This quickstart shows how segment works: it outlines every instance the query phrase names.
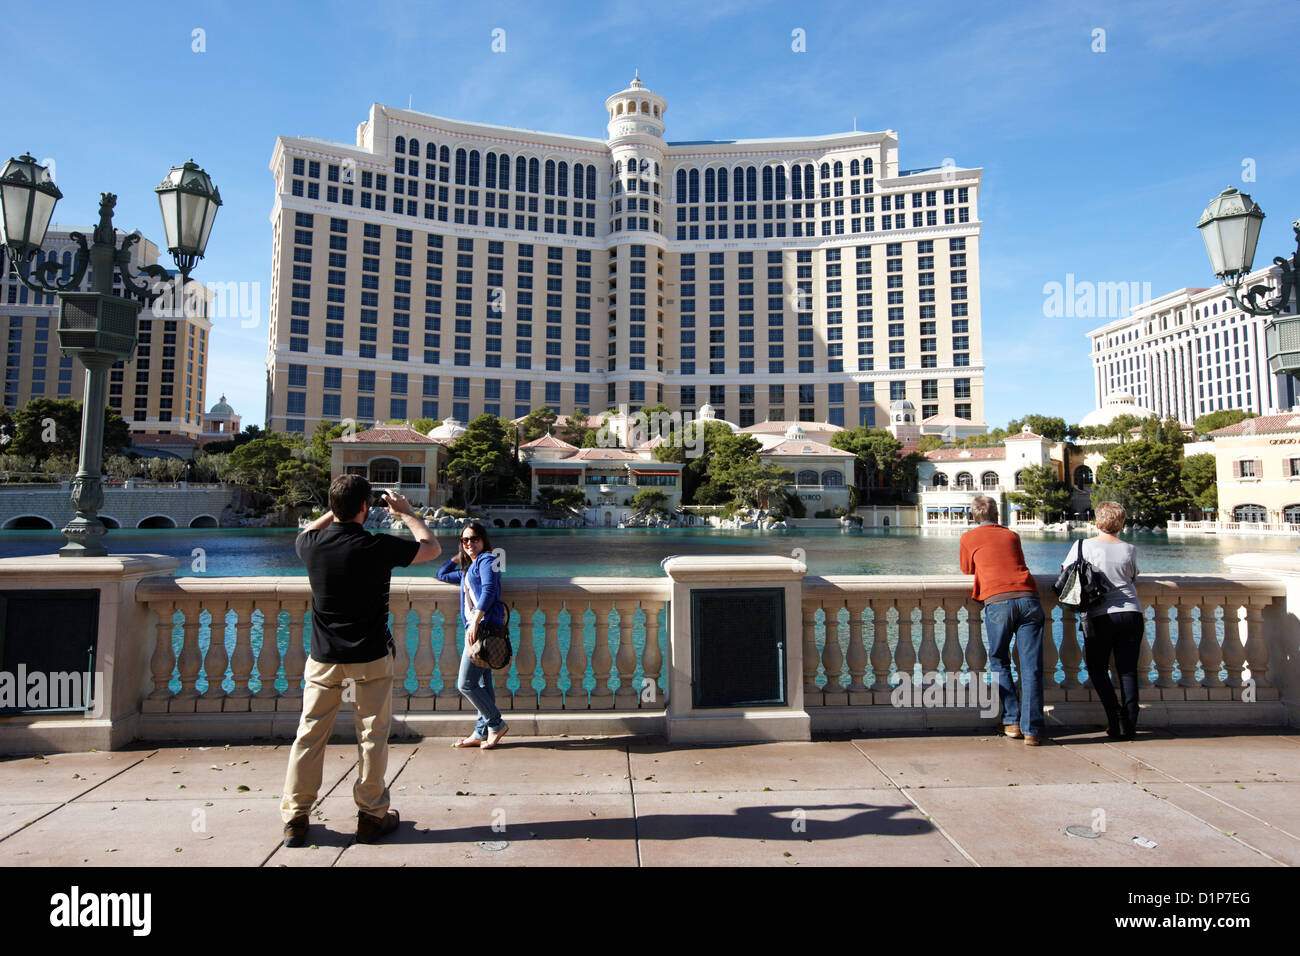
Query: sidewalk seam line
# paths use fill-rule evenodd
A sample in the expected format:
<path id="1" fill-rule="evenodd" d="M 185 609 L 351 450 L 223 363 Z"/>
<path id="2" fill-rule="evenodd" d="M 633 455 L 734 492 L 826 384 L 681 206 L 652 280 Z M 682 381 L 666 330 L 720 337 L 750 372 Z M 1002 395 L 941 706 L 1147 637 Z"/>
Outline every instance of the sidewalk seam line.
<path id="1" fill-rule="evenodd" d="M 337 787 L 346 777 L 349 771 L 353 769 L 359 764 L 355 759 L 340 775 L 332 786 L 324 794 L 320 794 L 308 812 L 309 824 L 310 826 L 311 813 L 321 806 L 324 800 L 331 795 Z M 276 845 L 258 866 L 258 868 L 264 867 L 279 850 L 284 848 L 281 841 Z"/>
<path id="2" fill-rule="evenodd" d="M 634 831 L 634 846 L 636 851 L 637 867 L 641 869 L 644 865 L 642 860 L 639 833 L 639 820 L 636 801 L 635 781 L 633 776 L 630 755 L 630 744 L 624 744 L 626 764 L 628 772 L 629 790 L 631 801 L 632 820 Z"/>
<path id="3" fill-rule="evenodd" d="M 16 830 L 0 838 L 0 843 L 22 832 L 31 826 L 64 808 L 81 797 L 93 791 L 128 770 L 141 763 L 160 752 L 156 749 L 86 790 L 65 801 Z"/>
<path id="4" fill-rule="evenodd" d="M 981 867 L 982 865 L 957 842 L 932 816 L 926 812 L 907 790 L 898 786 L 880 766 L 858 745 L 857 741 L 850 741 L 851 745 L 879 772 L 885 777 L 893 788 L 899 793 L 921 813 L 958 852 L 974 866 Z"/>

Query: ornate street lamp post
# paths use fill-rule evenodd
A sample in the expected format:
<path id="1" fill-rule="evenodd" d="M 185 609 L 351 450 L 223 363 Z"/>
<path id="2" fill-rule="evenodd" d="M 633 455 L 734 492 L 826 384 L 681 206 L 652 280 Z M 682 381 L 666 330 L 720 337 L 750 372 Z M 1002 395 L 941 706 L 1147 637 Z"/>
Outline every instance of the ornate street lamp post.
<path id="1" fill-rule="evenodd" d="M 1249 195 L 1229 187 L 1210 202 L 1197 224 L 1202 234 L 1214 273 L 1222 280 L 1234 305 L 1252 315 L 1273 317 L 1265 326 L 1265 342 L 1270 371 L 1276 374 L 1300 374 L 1300 315 L 1294 314 L 1300 307 L 1288 309 L 1293 296 L 1300 300 L 1300 291 L 1297 287 L 1297 271 L 1300 267 L 1300 219 L 1292 222 L 1298 249 L 1292 260 L 1274 256 L 1273 261 L 1282 270 L 1279 296 L 1271 301 L 1259 301 L 1271 291 L 1264 285 L 1252 285 L 1240 299 L 1238 295 L 1243 279 L 1251 272 L 1261 224 L 1266 215 Z"/>
<path id="2" fill-rule="evenodd" d="M 78 249 L 68 278 L 56 280 L 62 266 L 52 258 L 32 270 L 30 263 L 42 246 L 56 202 L 62 196 L 47 170 L 28 154 L 8 161 L 0 171 L 0 236 L 15 274 L 29 288 L 38 293 L 56 295 L 61 302 L 57 330 L 61 353 L 78 358 L 87 369 L 78 470 L 73 483 L 71 501 L 76 513 L 62 532 L 67 541 L 58 554 L 67 557 L 107 555 L 102 539 L 107 530 L 96 514 L 104 502 L 100 476 L 108 371 L 114 363 L 129 359 L 135 349 L 138 314 L 142 307 L 138 299 L 112 295 L 115 270 L 130 294 L 151 302 L 163 295 L 172 277 L 159 265 L 144 266 L 139 275 L 131 276 L 130 251 L 142 236 L 134 231 L 117 246 L 112 220 L 116 195 L 101 193 L 100 218 L 89 246 L 80 232 L 70 234 Z M 182 275 L 172 301 L 182 304 L 185 284 L 196 262 L 203 254 L 221 198 L 210 178 L 191 161 L 172 169 L 157 189 L 168 247 Z M 78 291 L 89 266 L 91 273 L 90 292 Z"/>

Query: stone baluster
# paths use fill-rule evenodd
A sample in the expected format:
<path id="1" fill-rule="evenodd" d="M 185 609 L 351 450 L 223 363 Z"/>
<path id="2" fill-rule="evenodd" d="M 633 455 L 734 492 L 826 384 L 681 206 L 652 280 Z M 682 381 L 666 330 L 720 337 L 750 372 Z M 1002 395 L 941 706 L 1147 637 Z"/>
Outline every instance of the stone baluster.
<path id="1" fill-rule="evenodd" d="M 1186 688 L 1199 686 L 1195 676 L 1198 659 L 1198 653 L 1193 631 L 1191 614 L 1189 609 L 1186 614 L 1180 613 L 1178 619 L 1178 634 L 1175 650 L 1179 672 L 1177 686 Z M 1168 625 L 1168 613 L 1172 604 L 1157 608 L 1158 619 L 1163 619 L 1167 631 Z"/>
<path id="2" fill-rule="evenodd" d="M 278 641 L 279 629 L 280 601 L 275 601 L 268 612 L 267 606 L 262 607 L 262 637 L 261 646 L 257 658 L 257 667 L 260 686 L 250 703 L 250 709 L 261 711 L 273 711 L 275 707 L 275 700 L 278 695 L 276 684 L 281 663 L 281 654 Z"/>
<path id="3" fill-rule="evenodd" d="M 202 661 L 199 645 L 202 606 L 198 601 L 179 604 L 184 616 L 182 646 L 177 663 L 178 677 L 182 685 L 169 706 L 170 711 L 194 712 L 199 694 L 196 684 Z"/>
<path id="4" fill-rule="evenodd" d="M 462 649 L 459 621 L 460 599 L 458 594 L 454 602 L 440 602 L 436 605 L 442 613 L 442 642 L 438 658 L 439 674 L 442 686 L 436 696 L 436 710 L 461 710 L 462 698 L 457 687 Z"/>
<path id="5" fill-rule="evenodd" d="M 176 655 L 173 643 L 174 620 L 175 606 L 174 602 L 166 601 L 150 606 L 157 613 L 156 643 L 150 662 L 151 671 L 154 687 L 146 700 L 145 710 L 151 712 L 167 712 L 167 703 L 172 696 L 170 685 L 172 674 L 176 661 Z"/>
<path id="6" fill-rule="evenodd" d="M 1157 598 L 1153 609 L 1155 638 L 1152 654 L 1157 672 L 1156 687 L 1167 688 L 1175 686 L 1173 672 L 1175 660 L 1174 649 L 1169 636 L 1168 604 L 1161 604 Z"/>
<path id="7" fill-rule="evenodd" d="M 403 644 L 399 646 L 394 664 L 394 685 L 393 689 L 394 707 L 397 708 L 399 701 L 404 702 L 403 709 L 411 711 L 430 711 L 436 707 L 436 692 L 432 685 L 438 663 L 433 644 L 433 630 L 438 611 L 437 605 L 424 605 L 413 602 L 412 606 L 416 612 L 417 638 L 415 653 L 411 656 Z M 413 671 L 416 684 L 415 691 L 407 692 L 405 685 L 405 677 L 408 667 L 408 656 L 410 667 Z"/>
<path id="8" fill-rule="evenodd" d="M 663 663 L 663 657 L 659 640 L 660 614 L 665 605 L 662 601 L 651 600 L 643 602 L 643 607 L 646 618 L 646 641 L 642 656 L 642 668 L 645 682 L 655 685 L 652 700 L 645 700 L 645 685 L 640 690 L 641 695 L 639 706 L 644 709 L 663 709 L 666 705 L 666 696 L 659 684 Z"/>
<path id="9" fill-rule="evenodd" d="M 537 661 L 535 643 L 539 637 L 545 642 L 545 622 L 539 626 L 536 622 L 535 612 L 538 607 L 535 605 L 520 611 L 519 638 L 519 647 L 515 663 L 520 688 L 515 693 L 515 710 L 537 711 L 537 692 L 533 685 Z M 525 622 L 529 628 L 525 632 Z"/>
<path id="10" fill-rule="evenodd" d="M 870 653 L 870 661 L 874 677 L 871 689 L 874 693 L 888 694 L 890 690 L 889 679 L 892 656 L 888 643 L 888 612 L 893 603 L 890 599 L 871 600 L 873 623 L 873 641 Z"/>
<path id="11" fill-rule="evenodd" d="M 1077 690 L 1083 687 L 1078 677 L 1083 658 L 1082 650 L 1078 635 L 1079 625 L 1078 618 L 1074 611 L 1062 607 L 1062 638 L 1059 654 L 1051 653 L 1051 657 L 1058 658 L 1063 672 L 1063 678 L 1059 688 L 1066 691 Z M 1055 643 L 1051 639 L 1051 630 L 1044 626 L 1044 681 L 1047 686 L 1055 686 L 1056 660 L 1052 660 L 1050 671 L 1047 664 L 1049 653 L 1047 646 Z"/>
<path id="12" fill-rule="evenodd" d="M 619 640 L 618 649 L 615 659 L 619 683 L 615 702 L 617 709 L 635 710 L 637 706 L 638 691 L 633 685 L 637 663 L 633 637 L 638 603 L 634 600 L 619 600 L 614 603 L 619 615 Z"/>
<path id="13" fill-rule="evenodd" d="M 303 692 L 302 684 L 307 656 L 304 640 L 305 621 L 311 605 L 305 601 L 298 602 L 285 602 L 284 606 L 288 612 L 288 644 L 284 657 L 284 666 L 286 681 L 286 689 L 277 701 L 277 710 L 290 711 L 301 711 Z"/>
<path id="14" fill-rule="evenodd" d="M 1270 598 L 1252 595 L 1249 600 L 1246 617 L 1247 635 L 1245 646 L 1246 662 L 1257 689 L 1272 686 L 1268 673 L 1269 659 L 1268 646 L 1262 635 L 1263 615 L 1263 605 L 1269 603 Z"/>
<path id="15" fill-rule="evenodd" d="M 1219 675 L 1223 660 L 1223 651 L 1218 641 L 1215 610 L 1216 600 L 1207 595 L 1203 595 L 1199 604 L 1200 626 L 1200 639 L 1198 647 L 1199 659 L 1203 673 L 1202 686 L 1208 688 L 1219 688 L 1225 686 Z M 1230 624 L 1233 609 L 1226 598 L 1219 598 L 1224 609 L 1224 627 L 1225 637 L 1231 629 Z M 1190 606 L 1187 611 L 1189 629 L 1190 631 Z M 1181 621 L 1183 614 L 1183 608 L 1180 604 L 1179 616 Z"/>
<path id="16" fill-rule="evenodd" d="M 509 686 L 509 680 L 512 665 L 492 673 L 494 697 L 494 702 L 498 710 L 503 711 L 513 710 L 513 696 Z M 510 629 L 514 612 L 513 605 L 506 604 L 506 611 L 507 639 L 510 640 Z"/>
<path id="17" fill-rule="evenodd" d="M 596 617 L 594 628 L 594 643 L 591 663 L 595 685 L 591 693 L 590 709 L 612 709 L 614 705 L 613 693 L 609 686 L 610 674 L 613 663 L 610 647 L 614 629 L 613 618 L 617 606 L 615 602 L 611 602 L 598 610 L 593 606 Z M 620 612 L 618 629 L 621 635 L 624 627 L 622 611 Z M 626 626 L 630 631 L 630 622 Z"/>
<path id="18" fill-rule="evenodd" d="M 1137 677 L 1139 688 L 1152 687 L 1152 681 L 1150 676 L 1153 660 L 1153 656 L 1151 644 L 1147 637 L 1147 620 L 1145 616 L 1145 605 L 1143 605 L 1142 633 L 1139 645 L 1138 668 Z"/>
<path id="19" fill-rule="evenodd" d="M 392 701 L 392 711 L 395 715 L 407 711 L 409 693 L 406 687 L 406 682 L 411 656 L 408 649 L 407 634 L 408 616 L 412 610 L 416 609 L 417 636 L 423 628 L 423 617 L 409 599 L 405 601 L 390 598 L 390 606 L 393 616 L 392 633 L 394 644 L 393 679 L 391 691 Z M 417 637 L 417 651 L 422 636 Z"/>
<path id="20" fill-rule="evenodd" d="M 816 643 L 816 615 L 818 607 L 816 600 L 803 600 L 802 606 L 803 673 L 804 677 L 804 692 L 805 706 L 822 706 L 822 692 L 816 682 L 820 659 L 820 655 Z"/>
<path id="21" fill-rule="evenodd" d="M 848 704 L 847 696 L 841 684 L 844 659 L 839 636 L 839 605 L 823 606 L 824 628 L 824 640 L 823 663 L 826 677 L 826 681 L 823 691 L 823 701 L 825 706 L 839 706 Z"/>
<path id="22" fill-rule="evenodd" d="M 1064 696 L 1052 696 L 1052 692 L 1057 691 L 1059 686 L 1056 681 L 1056 672 L 1061 658 L 1055 639 L 1055 624 L 1053 611 L 1059 606 L 1050 601 L 1043 605 L 1044 620 L 1042 640 L 1043 650 L 1043 687 L 1045 700 L 1063 700 Z M 1065 617 L 1065 610 L 1061 608 L 1061 627 L 1063 637 L 1068 624 Z"/>
<path id="23" fill-rule="evenodd" d="M 252 616 L 255 609 L 253 602 L 245 601 L 234 601 L 229 604 L 235 615 L 235 644 L 230 660 L 230 667 L 233 686 L 223 705 L 223 710 L 249 710 L 248 699 L 253 695 L 249 685 L 251 679 L 254 661 L 251 645 Z"/>
<path id="24" fill-rule="evenodd" d="M 569 628 L 569 648 L 564 661 L 569 680 L 569 688 L 565 694 L 564 710 L 587 710 L 589 705 L 585 680 L 588 661 L 585 645 L 585 609 L 580 607 L 577 609 L 569 608 L 570 623 Z M 598 642 L 601 623 L 599 614 L 593 610 L 594 628 Z"/>
<path id="25" fill-rule="evenodd" d="M 898 620 L 898 642 L 894 657 L 898 673 L 904 682 L 915 683 L 916 652 L 913 638 L 917 636 L 919 625 L 913 620 L 910 602 L 905 612 L 900 605 Z"/>
<path id="26" fill-rule="evenodd" d="M 1243 684 L 1242 673 L 1245 662 L 1245 650 L 1243 637 L 1247 632 L 1247 623 L 1241 617 L 1241 609 L 1233 599 L 1224 604 L 1224 637 L 1222 647 L 1223 665 L 1228 674 L 1223 684 L 1229 688 L 1240 688 Z"/>
<path id="27" fill-rule="evenodd" d="M 959 627 L 958 610 L 961 605 L 961 601 L 949 599 L 941 602 L 941 606 L 944 612 L 944 641 L 942 650 L 941 661 L 946 675 L 960 675 L 962 670 L 963 656 L 959 640 Z"/>
<path id="28" fill-rule="evenodd" d="M 977 603 L 966 601 L 967 616 L 967 626 L 966 665 L 974 680 L 974 674 L 979 674 L 982 680 L 988 663 L 988 653 L 983 634 L 982 607 Z"/>
<path id="29" fill-rule="evenodd" d="M 542 710 L 558 710 L 563 708 L 563 693 L 560 689 L 558 683 L 562 661 L 559 650 L 559 617 L 562 605 L 557 602 L 542 602 L 541 606 L 545 617 L 545 637 L 541 662 L 541 667 L 545 684 L 540 693 L 539 705 Z"/>
<path id="30" fill-rule="evenodd" d="M 868 652 L 863 640 L 863 613 L 867 605 L 862 600 L 846 601 L 849 619 L 849 642 L 846 662 L 850 677 L 848 691 L 850 704 L 865 702 L 855 697 L 868 692 L 864 679 L 868 664 Z"/>
<path id="31" fill-rule="evenodd" d="M 920 624 L 921 630 L 921 637 L 918 656 L 923 680 L 932 674 L 937 674 L 941 658 L 935 634 L 936 622 L 935 613 L 941 603 L 933 600 L 923 600 L 920 602 L 921 614 Z"/>
<path id="32" fill-rule="evenodd" d="M 204 672 L 209 686 L 196 702 L 196 711 L 201 712 L 218 712 L 223 709 L 222 704 L 226 693 L 222 685 L 229 662 L 229 654 L 225 645 L 226 617 L 227 606 L 224 602 L 214 601 L 210 610 L 211 620 L 209 628 L 209 647 L 204 659 Z"/>

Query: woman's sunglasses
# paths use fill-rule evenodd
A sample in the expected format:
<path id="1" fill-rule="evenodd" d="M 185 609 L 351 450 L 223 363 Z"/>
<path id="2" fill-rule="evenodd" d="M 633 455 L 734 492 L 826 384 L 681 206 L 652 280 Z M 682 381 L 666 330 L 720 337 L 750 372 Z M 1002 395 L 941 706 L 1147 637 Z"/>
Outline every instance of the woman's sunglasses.
<path id="1" fill-rule="evenodd" d="M 465 543 L 481 540 L 481 537 L 477 535 L 473 535 L 469 536 L 465 536 L 461 538 L 462 542 Z"/>

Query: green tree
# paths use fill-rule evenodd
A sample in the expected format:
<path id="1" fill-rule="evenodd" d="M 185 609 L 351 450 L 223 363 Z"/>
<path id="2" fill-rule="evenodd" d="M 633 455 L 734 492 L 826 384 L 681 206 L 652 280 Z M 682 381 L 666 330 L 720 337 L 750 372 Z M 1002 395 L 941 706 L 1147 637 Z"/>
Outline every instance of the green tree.
<path id="1" fill-rule="evenodd" d="M 731 499 L 730 489 L 710 479 L 714 471 L 714 459 L 717 449 L 733 438 L 730 428 L 723 422 L 692 420 L 669 441 L 656 447 L 652 453 L 657 461 L 686 463 L 682 475 L 684 503 L 707 504 L 721 504 Z M 738 451 L 737 446 L 726 445 L 729 454 Z M 748 436 L 741 436 L 753 442 L 756 449 L 762 445 Z"/>
<path id="2" fill-rule="evenodd" d="M 582 488 L 572 487 L 541 486 L 538 490 L 534 504 L 547 515 L 569 517 L 578 512 L 588 503 Z"/>
<path id="3" fill-rule="evenodd" d="M 1097 469 L 1097 487 L 1092 496 L 1093 505 L 1111 499 L 1124 507 L 1130 523 L 1151 526 L 1164 526 L 1170 515 L 1186 510 L 1189 500 L 1181 480 L 1180 447 L 1143 439 L 1136 439 L 1112 447 L 1108 452 L 1106 459 Z"/>
<path id="4" fill-rule="evenodd" d="M 916 451 L 923 455 L 927 452 L 933 450 L 943 447 L 944 443 L 943 439 L 937 435 L 923 435 L 918 444 Z"/>
<path id="5" fill-rule="evenodd" d="M 81 403 L 70 399 L 33 398 L 15 413 L 12 420 L 12 429 L 5 432 L 13 435 L 13 441 L 5 443 L 7 452 L 43 459 L 53 455 L 78 458 L 80 449 L 82 408 Z M 102 456 L 107 457 L 122 452 L 131 442 L 130 428 L 117 412 L 106 407 Z"/>
<path id="6" fill-rule="evenodd" d="M 552 433 L 554 437 L 577 447 L 595 447 L 583 445 L 586 434 L 589 430 L 587 415 L 581 411 L 575 411 L 566 417 L 564 425 L 558 425 Z M 591 430 L 594 442 L 595 431 Z"/>
<path id="7" fill-rule="evenodd" d="M 530 442 L 547 434 L 554 428 L 557 417 L 556 411 L 548 407 L 541 407 L 531 411 L 522 421 L 519 426 L 521 443 Z"/>
<path id="8" fill-rule="evenodd" d="M 289 458 L 278 465 L 276 470 L 275 487 L 277 503 L 284 507 L 308 507 L 322 510 L 326 507 L 328 499 L 329 472 L 311 461 L 294 458 Z"/>
<path id="9" fill-rule="evenodd" d="M 1070 430 L 1064 419 L 1059 417 L 1030 414 L 1019 420 L 1011 420 L 1006 429 L 1006 434 L 1018 434 L 1026 424 L 1033 433 L 1037 434 L 1056 442 L 1065 441 Z"/>
<path id="10" fill-rule="evenodd" d="M 924 456 L 916 455 L 903 456 L 901 443 L 886 430 L 860 427 L 835 433 L 830 440 L 831 446 L 853 453 L 857 459 L 855 469 L 858 487 L 862 490 L 862 501 L 869 502 L 874 492 L 883 486 L 907 490 L 914 486 L 917 462 Z"/>
<path id="11" fill-rule="evenodd" d="M 317 424 L 309 443 L 310 457 L 314 464 L 328 472 L 331 466 L 331 441 L 341 437 L 344 433 L 346 426 L 341 424 L 335 424 L 322 420 Z"/>
<path id="12" fill-rule="evenodd" d="M 280 465 L 293 457 L 292 450 L 303 442 L 300 437 L 269 431 L 262 436 L 239 446 L 229 454 L 229 472 L 235 481 L 265 493 L 273 494 L 278 485 L 277 474 Z"/>
<path id="13" fill-rule="evenodd" d="M 653 511 L 667 515 L 669 498 L 667 494 L 655 488 L 645 488 L 638 491 L 631 499 L 631 505 L 637 512 L 642 513 Z"/>
<path id="14" fill-rule="evenodd" d="M 411 427 L 422 434 L 425 435 L 441 423 L 431 418 L 423 417 L 417 419 L 413 422 Z"/>
<path id="15" fill-rule="evenodd" d="M 495 416 L 485 414 L 479 416 L 467 425 L 466 430 L 451 447 L 451 455 L 447 468 L 448 480 L 460 488 L 462 500 L 467 508 L 483 501 L 492 501 L 517 493 L 521 479 L 520 468 L 514 458 L 513 443 L 513 425 Z"/>
<path id="16" fill-rule="evenodd" d="M 1205 435 L 1218 429 L 1237 424 L 1245 420 L 1258 417 L 1256 413 L 1239 409 L 1224 409 L 1205 414 L 1196 418 L 1193 424 L 1193 430 L 1196 435 Z"/>
<path id="17" fill-rule="evenodd" d="M 1183 462 L 1182 475 L 1182 487 L 1195 506 L 1203 512 L 1214 512 L 1218 510 L 1216 464 L 1215 456 L 1211 454 L 1197 454 L 1186 457 Z"/>
<path id="18" fill-rule="evenodd" d="M 1055 469 L 1050 465 L 1029 465 L 1021 471 L 1022 490 L 1008 493 L 1008 500 L 1048 522 L 1060 515 L 1070 507 L 1071 493 L 1068 487 L 1057 479 Z"/>

